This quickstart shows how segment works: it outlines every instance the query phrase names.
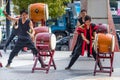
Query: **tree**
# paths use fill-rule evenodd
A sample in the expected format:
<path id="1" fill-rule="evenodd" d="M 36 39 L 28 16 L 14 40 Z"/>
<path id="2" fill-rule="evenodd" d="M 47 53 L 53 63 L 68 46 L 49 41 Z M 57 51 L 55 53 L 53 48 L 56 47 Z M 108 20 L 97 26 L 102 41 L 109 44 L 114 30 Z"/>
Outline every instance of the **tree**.
<path id="1" fill-rule="evenodd" d="M 48 4 L 49 12 L 49 16 L 53 18 L 56 18 L 64 14 L 65 10 L 66 5 L 65 7 L 64 3 L 67 3 L 71 1 L 69 0 L 21 0 L 23 1 L 19 0 L 12 0 L 14 5 L 15 5 L 14 10 L 14 11 L 17 15 L 21 9 L 28 9 L 28 7 L 30 4 L 37 3 L 44 3 Z"/>

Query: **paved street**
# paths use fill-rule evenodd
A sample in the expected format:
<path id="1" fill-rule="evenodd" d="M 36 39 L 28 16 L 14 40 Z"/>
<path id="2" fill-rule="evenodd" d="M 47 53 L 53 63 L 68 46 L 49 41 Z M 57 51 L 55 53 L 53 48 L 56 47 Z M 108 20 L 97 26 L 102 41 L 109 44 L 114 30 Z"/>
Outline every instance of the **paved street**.
<path id="1" fill-rule="evenodd" d="M 45 73 L 45 71 L 38 70 L 33 73 L 31 73 L 31 71 L 34 61 L 33 62 L 33 57 L 31 53 L 31 51 L 26 52 L 28 53 L 24 52 L 20 52 L 18 57 L 14 57 L 16 58 L 14 59 L 10 69 L 6 68 L 5 67 L 0 68 L 0 80 L 120 80 L 120 53 L 116 52 L 115 54 L 114 61 L 114 72 L 113 72 L 111 77 L 110 78 L 108 73 L 97 73 L 96 76 L 93 76 L 93 73 L 95 62 L 93 58 L 87 58 L 86 56 L 82 57 L 80 56 L 76 63 L 75 63 L 71 69 L 72 70 L 66 70 L 64 69 L 68 64 L 70 60 L 70 58 L 69 56 L 71 52 L 69 51 L 56 51 L 54 57 L 57 68 L 57 70 L 54 70 L 51 66 L 51 68 L 48 74 Z M 10 51 L 7 51 L 7 53 L 5 53 L 1 50 L 3 56 L 0 60 L 3 64 L 4 67 L 7 62 L 7 61 Z M 104 61 L 104 64 L 108 65 L 109 63 L 108 61 Z M 39 67 L 39 62 L 38 65 Z"/>

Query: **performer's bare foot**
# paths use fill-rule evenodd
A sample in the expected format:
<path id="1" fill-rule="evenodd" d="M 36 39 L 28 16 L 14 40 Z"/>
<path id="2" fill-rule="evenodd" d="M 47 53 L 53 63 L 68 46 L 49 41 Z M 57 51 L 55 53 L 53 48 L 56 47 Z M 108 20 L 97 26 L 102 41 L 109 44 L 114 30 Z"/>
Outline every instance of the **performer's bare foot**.
<path id="1" fill-rule="evenodd" d="M 9 68 L 10 68 L 10 64 L 8 64 L 4 67 Z"/>

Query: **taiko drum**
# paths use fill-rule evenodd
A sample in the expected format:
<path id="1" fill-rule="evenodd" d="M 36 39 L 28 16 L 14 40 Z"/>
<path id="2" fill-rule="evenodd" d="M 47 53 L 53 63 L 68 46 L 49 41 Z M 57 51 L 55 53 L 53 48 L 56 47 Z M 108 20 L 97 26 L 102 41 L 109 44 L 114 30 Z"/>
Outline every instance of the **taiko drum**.
<path id="1" fill-rule="evenodd" d="M 97 33 L 108 33 L 109 31 L 109 26 L 106 24 L 99 24 L 97 25 L 98 29 L 97 27 Z"/>
<path id="2" fill-rule="evenodd" d="M 96 44 L 95 44 L 97 49 L 95 49 L 99 51 L 97 52 L 104 53 L 113 52 L 114 51 L 115 41 L 115 40 L 113 35 L 108 33 L 107 34 L 99 33 L 98 33 L 95 38 Z"/>
<path id="3" fill-rule="evenodd" d="M 33 3 L 35 4 L 30 4 L 28 9 L 29 13 L 29 16 L 32 21 L 35 22 L 44 21 L 42 20 L 46 21 L 48 18 L 48 5 L 43 3 Z"/>
<path id="4" fill-rule="evenodd" d="M 36 42 L 35 41 L 36 47 L 39 45 L 41 45 L 46 46 L 46 44 L 49 48 L 49 50 L 55 50 L 56 44 L 56 36 L 54 34 L 50 33 L 38 33 L 36 36 L 35 40 Z"/>

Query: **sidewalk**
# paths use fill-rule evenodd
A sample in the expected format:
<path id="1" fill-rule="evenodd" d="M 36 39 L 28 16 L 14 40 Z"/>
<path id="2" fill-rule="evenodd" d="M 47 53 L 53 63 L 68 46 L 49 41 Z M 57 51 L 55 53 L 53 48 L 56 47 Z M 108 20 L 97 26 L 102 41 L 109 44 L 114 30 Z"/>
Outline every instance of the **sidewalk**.
<path id="1" fill-rule="evenodd" d="M 68 64 L 70 60 L 70 58 L 69 56 L 71 52 L 69 51 L 56 51 L 54 57 L 57 68 L 57 70 L 54 70 L 52 67 L 47 75 L 45 72 L 46 71 L 37 70 L 33 73 L 31 73 L 31 70 L 34 62 L 33 59 L 32 52 L 31 54 L 29 50 L 26 54 L 26 52 L 20 52 L 17 58 L 16 56 L 11 65 L 12 68 L 9 69 L 5 68 L 5 67 L 0 68 L 0 80 L 120 80 L 120 57 L 119 59 L 120 53 L 115 53 L 114 62 L 114 72 L 113 72 L 111 77 L 110 78 L 108 73 L 97 73 L 96 76 L 93 76 L 93 72 L 95 63 L 94 59 L 90 58 L 85 57 L 87 56 L 81 57 L 80 55 L 80 57 L 76 62 L 71 69 L 72 70 L 66 70 L 64 69 Z M 7 63 L 7 61 L 10 51 L 6 52 L 8 53 L 3 53 L 3 51 L 1 51 L 3 56 L 0 60 L 3 64 L 4 67 L 6 63 Z M 109 62 L 106 62 L 106 66 L 108 63 Z"/>

